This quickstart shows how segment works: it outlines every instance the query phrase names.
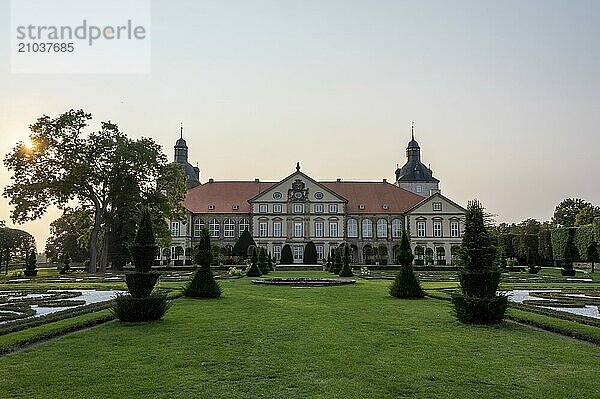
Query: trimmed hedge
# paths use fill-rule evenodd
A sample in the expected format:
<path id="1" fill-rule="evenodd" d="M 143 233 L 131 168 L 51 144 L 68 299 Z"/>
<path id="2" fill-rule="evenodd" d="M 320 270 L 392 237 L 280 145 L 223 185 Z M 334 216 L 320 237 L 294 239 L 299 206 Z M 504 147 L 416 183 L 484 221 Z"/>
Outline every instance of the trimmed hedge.
<path id="1" fill-rule="evenodd" d="M 107 309 L 101 312 L 87 313 L 65 319 L 60 319 L 50 322 L 46 319 L 41 325 L 32 325 L 24 330 L 15 331 L 12 333 L 0 336 L 0 355 L 11 353 L 27 347 L 35 343 L 47 340 L 107 322 L 115 318 Z"/>
<path id="2" fill-rule="evenodd" d="M 528 311 L 514 308 L 508 310 L 506 317 L 511 320 L 529 325 L 573 338 L 587 341 L 595 344 L 600 345 L 600 329 L 592 326 L 581 324 L 575 321 L 566 320 L 547 315 L 535 313 Z"/>

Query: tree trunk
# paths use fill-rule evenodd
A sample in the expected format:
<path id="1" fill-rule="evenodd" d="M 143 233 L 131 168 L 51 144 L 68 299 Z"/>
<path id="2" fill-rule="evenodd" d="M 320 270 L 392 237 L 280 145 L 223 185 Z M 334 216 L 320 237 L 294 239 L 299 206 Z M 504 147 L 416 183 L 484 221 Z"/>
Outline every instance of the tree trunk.
<path id="1" fill-rule="evenodd" d="M 97 273 L 97 245 L 99 232 L 100 230 L 102 213 L 98 204 L 96 206 L 94 218 L 94 225 L 92 231 L 90 235 L 89 245 L 89 249 L 90 263 L 88 271 L 90 273 Z"/>
<path id="2" fill-rule="evenodd" d="M 99 273 L 103 274 L 106 272 L 108 261 L 108 254 L 110 237 L 110 233 L 106 232 L 104 236 L 102 249 L 101 254 Z"/>

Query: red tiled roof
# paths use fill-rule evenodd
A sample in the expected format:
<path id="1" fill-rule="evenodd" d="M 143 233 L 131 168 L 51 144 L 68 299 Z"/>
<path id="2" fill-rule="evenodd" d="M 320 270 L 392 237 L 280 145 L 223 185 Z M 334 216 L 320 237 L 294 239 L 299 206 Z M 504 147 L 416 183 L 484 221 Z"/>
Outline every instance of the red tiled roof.
<path id="1" fill-rule="evenodd" d="M 340 182 L 318 182 L 348 200 L 347 213 L 352 214 L 383 214 L 387 213 L 394 214 L 404 213 L 423 200 L 423 197 L 386 182 Z M 239 181 L 224 181 L 220 182 L 205 183 L 189 190 L 183 203 L 184 207 L 193 213 L 250 213 L 251 209 L 248 200 L 265 191 L 277 183 L 273 182 Z M 237 210 L 232 209 L 234 205 L 240 206 Z M 208 205 L 214 205 L 214 209 L 210 210 Z M 360 209 L 360 205 L 364 205 L 364 209 Z M 388 209 L 384 209 L 383 205 L 387 205 Z"/>
<path id="2" fill-rule="evenodd" d="M 424 199 L 423 197 L 389 183 L 385 182 L 342 182 L 319 182 L 323 185 L 334 191 L 348 200 L 347 209 L 346 213 L 351 214 L 368 214 L 383 213 L 396 214 L 405 212 Z M 383 205 L 387 205 L 388 209 L 383 209 Z M 364 205 L 364 209 L 360 209 L 360 205 Z"/>
<path id="3" fill-rule="evenodd" d="M 247 214 L 251 212 L 251 207 L 247 200 L 266 190 L 276 183 L 270 182 L 242 181 L 224 181 L 222 182 L 210 182 L 199 185 L 188 191 L 186 197 L 183 202 L 183 206 L 192 213 L 243 213 Z M 214 209 L 209 211 L 209 205 L 214 205 Z M 238 210 L 233 209 L 234 204 L 239 206 Z"/>

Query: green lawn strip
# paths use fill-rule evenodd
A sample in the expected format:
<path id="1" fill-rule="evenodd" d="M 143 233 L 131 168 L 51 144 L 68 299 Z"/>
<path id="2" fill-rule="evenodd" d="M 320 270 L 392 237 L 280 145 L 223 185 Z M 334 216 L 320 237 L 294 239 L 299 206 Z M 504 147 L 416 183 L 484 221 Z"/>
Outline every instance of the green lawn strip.
<path id="1" fill-rule="evenodd" d="M 160 398 L 260 398 L 359 398 L 374 397 L 481 398 L 485 397 L 552 398 L 588 398 L 595 395 L 599 370 L 597 348 L 555 335 L 540 332 L 512 323 L 489 327 L 468 326 L 457 323 L 448 302 L 430 299 L 401 300 L 388 296 L 388 281 L 358 281 L 355 285 L 314 288 L 296 288 L 252 285 L 249 278 L 222 282 L 224 296 L 217 300 L 177 299 L 162 321 L 144 324 L 109 323 L 0 358 L 4 381 L 0 386 L 0 397 L 36 399 L 62 397 L 67 391 L 70 399 L 95 397 Z"/>
<path id="2" fill-rule="evenodd" d="M 591 342 L 596 344 L 600 344 L 600 320 L 593 319 L 565 312 L 513 303 L 509 303 L 509 308 L 505 318 L 527 324 L 549 331 Z M 451 294 L 445 291 L 431 290 L 425 290 L 425 294 L 429 297 L 446 301 L 451 301 Z"/>
<path id="3" fill-rule="evenodd" d="M 506 315 L 508 319 L 527 324 L 549 331 L 561 334 L 567 336 L 587 341 L 600 345 L 600 328 L 595 326 L 586 325 L 575 321 L 565 320 L 555 317 L 515 308 L 511 307 L 508 310 Z"/>
<path id="4" fill-rule="evenodd" d="M 76 331 L 115 319 L 107 308 L 100 311 L 81 315 L 49 323 L 4 335 L 0 336 L 0 354 L 6 354 L 35 343 Z"/>

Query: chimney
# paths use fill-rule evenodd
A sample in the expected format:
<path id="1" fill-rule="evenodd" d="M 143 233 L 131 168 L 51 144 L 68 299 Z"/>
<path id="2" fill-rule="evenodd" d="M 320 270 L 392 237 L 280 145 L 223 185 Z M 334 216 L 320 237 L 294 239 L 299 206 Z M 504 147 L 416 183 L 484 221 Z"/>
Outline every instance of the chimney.
<path id="1" fill-rule="evenodd" d="M 337 178 L 336 181 L 336 182 L 340 183 L 341 182 L 341 178 Z"/>
<path id="2" fill-rule="evenodd" d="M 208 183 L 211 184 L 209 183 L 214 183 L 214 179 L 213 178 L 209 178 Z"/>
<path id="3" fill-rule="evenodd" d="M 383 183 L 387 183 L 387 179 L 385 178 L 383 178 Z"/>
<path id="4" fill-rule="evenodd" d="M 255 184 L 256 183 L 260 182 L 259 178 L 255 178 L 254 182 L 255 180 Z"/>

